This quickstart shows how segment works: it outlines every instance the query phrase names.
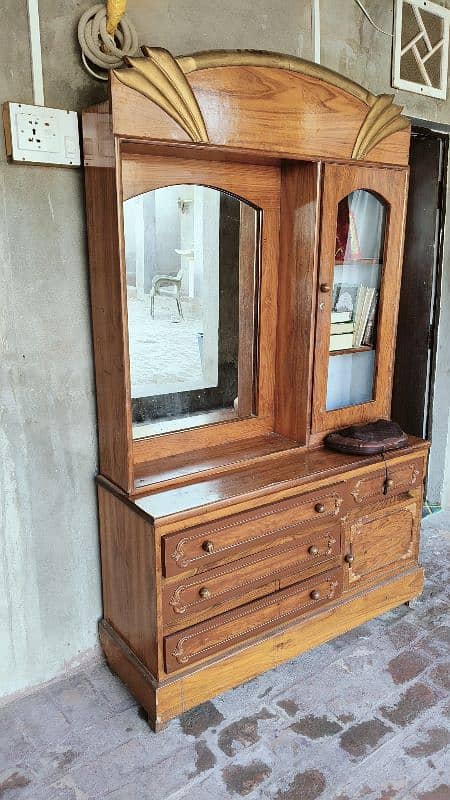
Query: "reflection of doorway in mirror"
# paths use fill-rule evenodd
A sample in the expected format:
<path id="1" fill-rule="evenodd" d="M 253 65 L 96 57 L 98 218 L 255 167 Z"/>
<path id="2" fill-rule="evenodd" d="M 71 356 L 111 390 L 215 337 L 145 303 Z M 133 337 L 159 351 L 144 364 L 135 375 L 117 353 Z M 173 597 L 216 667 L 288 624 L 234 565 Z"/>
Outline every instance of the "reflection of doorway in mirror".
<path id="1" fill-rule="evenodd" d="M 124 203 L 125 248 L 127 272 L 131 383 L 133 397 L 155 396 L 216 386 L 218 377 L 219 265 L 219 215 L 220 193 L 209 188 L 186 185 L 167 187 L 132 198 Z M 177 306 L 177 291 L 182 313 L 182 317 Z M 174 279 L 181 276 L 181 284 Z M 152 292 L 154 313 L 152 317 Z M 165 275 L 168 280 L 159 280 Z"/>

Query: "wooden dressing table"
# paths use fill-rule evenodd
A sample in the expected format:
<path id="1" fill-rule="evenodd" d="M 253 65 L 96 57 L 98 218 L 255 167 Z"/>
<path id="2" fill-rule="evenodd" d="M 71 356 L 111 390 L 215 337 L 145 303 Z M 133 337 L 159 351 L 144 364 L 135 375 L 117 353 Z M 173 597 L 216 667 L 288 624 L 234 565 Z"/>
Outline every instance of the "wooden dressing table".
<path id="1" fill-rule="evenodd" d="M 98 482 L 104 614 L 99 633 L 108 663 L 143 705 L 155 730 L 174 716 L 420 594 L 424 581 L 417 554 L 428 443 L 411 437 L 403 448 L 374 456 L 338 454 L 323 447 L 325 433 L 351 424 L 389 417 L 408 177 L 409 124 L 389 95 L 376 96 L 340 75 L 295 57 L 248 51 L 213 51 L 177 58 L 158 48 L 143 48 L 144 56 L 111 73 L 109 101 L 84 111 L 83 126 L 100 459 Z M 182 319 L 168 290 L 150 314 L 151 281 L 157 274 L 181 275 Z M 176 251 L 190 252 L 190 267 Z"/>

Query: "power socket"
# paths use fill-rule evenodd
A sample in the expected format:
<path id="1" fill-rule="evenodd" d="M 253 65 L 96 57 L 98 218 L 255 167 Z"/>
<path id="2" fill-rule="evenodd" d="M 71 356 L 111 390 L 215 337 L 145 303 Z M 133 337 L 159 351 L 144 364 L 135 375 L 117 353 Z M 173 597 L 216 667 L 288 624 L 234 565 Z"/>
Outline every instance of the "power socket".
<path id="1" fill-rule="evenodd" d="M 80 152 L 78 118 L 76 112 L 17 103 L 5 103 L 3 107 L 3 115 L 7 156 L 11 161 L 68 166 L 80 166 Z"/>

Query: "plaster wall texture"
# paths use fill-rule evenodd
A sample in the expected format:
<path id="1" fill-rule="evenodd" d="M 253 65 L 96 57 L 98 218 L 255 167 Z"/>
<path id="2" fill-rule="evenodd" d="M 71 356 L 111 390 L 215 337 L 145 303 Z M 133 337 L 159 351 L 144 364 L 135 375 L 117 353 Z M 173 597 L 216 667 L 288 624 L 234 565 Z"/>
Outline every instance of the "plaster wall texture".
<path id="1" fill-rule="evenodd" d="M 101 609 L 97 522 L 94 482 L 97 455 L 82 174 L 79 170 L 7 165 L 2 143 L 0 153 L 0 286 L 1 290 L 0 473 L 1 506 L 0 573 L 0 695 L 6 696 L 52 678 L 97 643 L 96 626 Z M 140 42 L 164 46 L 176 54 L 211 48 L 243 48 L 268 49 L 311 58 L 311 12 L 308 0 L 261 0 L 255 5 L 242 0 L 129 0 L 129 13 L 140 33 Z M 94 81 L 81 67 L 76 38 L 77 21 L 91 0 L 39 0 L 46 105 L 78 110 L 107 96 L 105 86 Z M 322 0 L 322 63 L 358 81 L 375 92 L 390 91 L 390 39 L 374 31 L 353 0 Z M 3 0 L 0 39 L 0 100 L 32 102 L 30 56 L 25 0 Z M 436 404 L 450 381 L 448 359 L 450 324 L 450 278 L 445 268 Z M 408 115 L 450 124 L 450 99 L 445 102 L 398 92 Z M 367 9 L 386 31 L 392 28 L 392 3 L 385 0 L 366 0 Z M 450 500 L 442 457 L 450 450 L 443 445 L 434 488 Z M 448 442 L 448 393 L 439 415 L 439 442 Z"/>

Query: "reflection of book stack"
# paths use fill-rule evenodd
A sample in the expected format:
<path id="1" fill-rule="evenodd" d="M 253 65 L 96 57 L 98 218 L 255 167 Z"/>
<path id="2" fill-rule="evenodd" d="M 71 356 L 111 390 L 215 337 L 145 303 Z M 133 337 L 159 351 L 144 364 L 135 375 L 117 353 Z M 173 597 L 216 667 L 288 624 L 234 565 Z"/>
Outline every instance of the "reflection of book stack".
<path id="1" fill-rule="evenodd" d="M 354 320 L 353 347 L 368 346 L 373 346 L 374 342 L 376 309 L 377 305 L 378 293 L 376 289 L 363 286 L 360 286 L 357 299 L 354 315 Z"/>

